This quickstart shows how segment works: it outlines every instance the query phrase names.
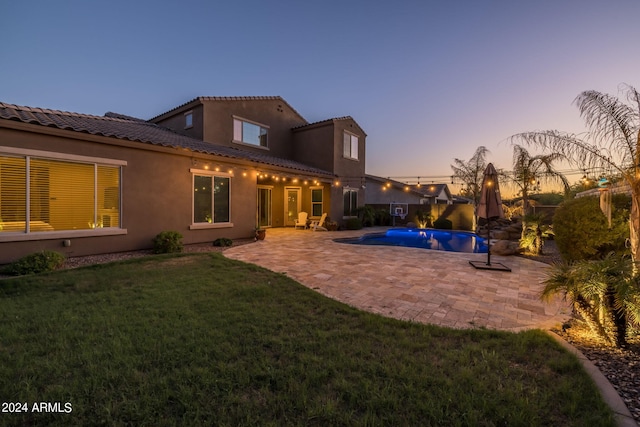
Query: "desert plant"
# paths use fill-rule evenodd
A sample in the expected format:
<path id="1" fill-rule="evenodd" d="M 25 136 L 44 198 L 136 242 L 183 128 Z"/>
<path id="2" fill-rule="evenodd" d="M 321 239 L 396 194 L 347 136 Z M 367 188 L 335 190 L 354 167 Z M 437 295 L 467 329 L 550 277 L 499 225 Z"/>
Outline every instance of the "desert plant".
<path id="1" fill-rule="evenodd" d="M 182 252 L 183 249 L 183 245 L 181 240 L 183 236 L 179 232 L 175 231 L 164 231 L 155 236 L 153 240 L 153 252 L 157 254 L 166 253 L 173 253 Z"/>
<path id="2" fill-rule="evenodd" d="M 479 146 L 472 157 L 467 162 L 456 158 L 454 161 L 455 165 L 451 165 L 454 174 L 452 178 L 455 178 L 462 182 L 466 187 L 461 191 L 461 195 L 465 196 L 473 200 L 474 210 L 472 229 L 476 229 L 478 219 L 476 213 L 478 203 L 480 199 L 480 192 L 483 178 L 483 174 L 486 167 L 486 155 L 490 152 L 485 146 Z"/>
<path id="3" fill-rule="evenodd" d="M 640 160 L 640 93 L 633 86 L 623 85 L 621 89 L 626 92 L 626 102 L 614 96 L 592 90 L 582 92 L 576 99 L 575 102 L 588 128 L 588 133 L 581 136 L 555 130 L 527 132 L 512 136 L 512 141 L 522 142 L 562 156 L 581 167 L 587 165 L 591 168 L 610 170 L 613 175 L 618 175 L 630 187 L 632 203 L 628 225 L 631 231 L 627 235 L 629 239 L 631 254 L 635 261 L 640 261 Z M 634 274 L 638 274 L 640 270 L 634 270 Z"/>
<path id="4" fill-rule="evenodd" d="M 419 228 L 424 228 L 433 227 L 432 221 L 434 217 L 430 214 L 419 209 L 416 212 L 414 219 Z"/>
<path id="5" fill-rule="evenodd" d="M 542 298 L 547 299 L 556 294 L 562 294 L 572 302 L 575 311 L 585 322 L 595 334 L 618 347 L 624 347 L 626 343 L 626 332 L 630 324 L 638 324 L 640 320 L 640 288 L 632 272 L 633 260 L 628 256 L 618 255 L 612 252 L 602 259 L 594 261 L 580 261 L 572 263 L 563 262 L 554 265 L 548 277 L 545 281 L 545 287 L 542 293 Z"/>
<path id="6" fill-rule="evenodd" d="M 219 238 L 215 240 L 214 239 L 213 246 L 225 247 L 228 247 L 233 245 L 233 241 L 231 239 L 222 237 L 224 238 Z"/>
<path id="7" fill-rule="evenodd" d="M 364 228 L 360 219 L 356 217 L 351 217 L 346 220 L 345 226 L 347 230 L 358 230 Z"/>
<path id="8" fill-rule="evenodd" d="M 39 252 L 28 255 L 8 265 L 3 271 L 11 275 L 19 275 L 36 274 L 49 271 L 57 270 L 63 266 L 65 259 L 64 255 L 54 251 L 48 250 L 44 250 Z"/>
<path id="9" fill-rule="evenodd" d="M 527 251 L 535 255 L 539 255 L 543 253 L 544 240 L 554 234 L 551 226 L 544 224 L 547 216 L 543 213 L 538 213 L 536 214 L 528 214 L 524 216 L 523 221 L 524 235 L 520 240 L 519 245 Z"/>
<path id="10" fill-rule="evenodd" d="M 513 149 L 513 173 L 507 176 L 510 181 L 517 187 L 522 198 L 523 212 L 525 216 L 530 213 L 530 205 L 529 200 L 531 192 L 538 188 L 541 180 L 544 182 L 560 182 L 564 187 L 566 192 L 569 188 L 569 183 L 565 176 L 555 168 L 554 163 L 564 160 L 564 156 L 558 153 L 542 155 L 532 155 L 522 146 L 514 144 Z M 524 222 L 522 236 L 524 237 Z"/>
<path id="11" fill-rule="evenodd" d="M 625 246 L 625 241 L 629 236 L 628 218 L 630 197 L 622 194 L 612 196 L 612 228 L 609 230 L 607 219 L 600 209 L 598 197 L 583 197 L 566 201 L 557 208 L 553 218 L 553 225 L 554 237 L 559 251 L 563 259 L 568 262 L 586 259 L 600 259 L 609 252 L 614 251 L 621 253 L 626 251 Z"/>

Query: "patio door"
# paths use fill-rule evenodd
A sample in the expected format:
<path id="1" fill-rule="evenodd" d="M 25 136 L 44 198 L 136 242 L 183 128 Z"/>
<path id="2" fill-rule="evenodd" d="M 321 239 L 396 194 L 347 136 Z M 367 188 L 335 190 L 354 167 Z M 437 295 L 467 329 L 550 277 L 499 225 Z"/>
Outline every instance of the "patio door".
<path id="1" fill-rule="evenodd" d="M 301 187 L 285 187 L 285 220 L 285 226 L 294 226 L 299 213 L 301 209 Z"/>
<path id="2" fill-rule="evenodd" d="M 257 214 L 257 225 L 260 227 L 272 227 L 272 187 L 268 187 L 258 187 L 257 200 L 257 205 L 258 209 Z"/>

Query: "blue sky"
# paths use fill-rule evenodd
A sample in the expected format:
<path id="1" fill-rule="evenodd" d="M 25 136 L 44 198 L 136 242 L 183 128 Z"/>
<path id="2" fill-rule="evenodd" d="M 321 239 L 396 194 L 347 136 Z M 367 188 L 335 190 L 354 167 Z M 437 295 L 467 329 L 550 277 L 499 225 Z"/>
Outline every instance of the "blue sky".
<path id="1" fill-rule="evenodd" d="M 454 158 L 468 160 L 480 144 L 492 150 L 489 159 L 499 168 L 510 168 L 512 151 L 505 139 L 518 132 L 547 129 L 581 132 L 585 130 L 573 101 L 580 92 L 592 89 L 617 95 L 620 82 L 640 88 L 640 2 L 636 0 L 552 0 L 520 1 L 506 0 L 396 1 L 392 2 L 268 0 L 258 1 L 69 1 L 2 1 L 0 19 L 4 41 L 0 44 L 0 102 L 100 115 L 112 111 L 147 119 L 199 96 L 249 96 L 280 95 L 310 122 L 350 114 L 367 132 L 367 173 L 387 177 L 422 177 L 423 182 L 448 180 Z"/>

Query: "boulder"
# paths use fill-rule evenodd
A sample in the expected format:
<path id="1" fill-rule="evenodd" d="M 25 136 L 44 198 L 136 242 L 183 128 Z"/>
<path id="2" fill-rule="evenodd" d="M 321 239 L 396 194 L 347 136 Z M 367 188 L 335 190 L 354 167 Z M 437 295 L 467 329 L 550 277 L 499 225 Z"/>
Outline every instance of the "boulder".
<path id="1" fill-rule="evenodd" d="M 508 240 L 510 239 L 510 235 L 508 231 L 502 230 L 491 230 L 491 236 L 493 239 L 502 240 Z"/>
<path id="2" fill-rule="evenodd" d="M 509 233 L 520 234 L 522 229 L 522 224 L 520 223 L 516 224 L 513 224 L 504 229 L 509 232 Z"/>
<path id="3" fill-rule="evenodd" d="M 517 242 L 506 240 L 498 240 L 491 245 L 491 253 L 497 255 L 501 255 L 505 256 L 518 254 L 519 250 L 519 246 Z"/>

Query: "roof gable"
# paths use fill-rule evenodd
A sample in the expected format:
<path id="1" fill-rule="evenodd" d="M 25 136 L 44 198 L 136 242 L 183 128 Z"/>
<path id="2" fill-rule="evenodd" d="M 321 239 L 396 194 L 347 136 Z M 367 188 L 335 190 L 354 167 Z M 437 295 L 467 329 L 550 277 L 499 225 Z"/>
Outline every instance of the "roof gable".
<path id="1" fill-rule="evenodd" d="M 299 117 L 302 121 L 307 122 L 307 120 L 285 100 L 279 96 L 234 96 L 230 97 L 216 96 L 201 96 L 191 100 L 172 109 L 149 119 L 149 121 L 155 122 L 166 116 L 172 115 L 179 110 L 184 109 L 186 110 L 196 105 L 204 104 L 205 102 L 230 101 L 276 101 L 283 104 Z"/>
<path id="2" fill-rule="evenodd" d="M 350 121 L 354 123 L 358 128 L 361 133 L 366 136 L 366 133 L 355 120 L 350 116 L 341 116 L 343 117 L 332 118 L 303 125 L 299 126 L 293 128 L 293 131 L 301 131 L 312 128 L 330 125 L 340 121 Z"/>

